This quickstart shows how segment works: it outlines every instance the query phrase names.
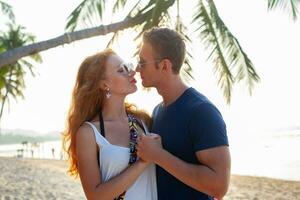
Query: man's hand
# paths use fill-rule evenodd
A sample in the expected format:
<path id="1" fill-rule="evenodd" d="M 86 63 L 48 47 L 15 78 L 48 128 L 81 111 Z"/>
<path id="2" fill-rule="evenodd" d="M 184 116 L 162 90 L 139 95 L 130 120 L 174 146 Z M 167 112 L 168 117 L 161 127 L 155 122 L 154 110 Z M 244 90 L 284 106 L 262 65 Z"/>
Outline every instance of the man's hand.
<path id="1" fill-rule="evenodd" d="M 161 142 L 161 138 L 159 135 L 152 133 L 148 133 L 150 134 L 138 136 L 140 137 L 138 138 L 137 151 L 137 155 L 143 160 L 147 162 L 154 162 L 154 164 L 156 160 L 155 160 L 162 150 L 163 150 Z"/>

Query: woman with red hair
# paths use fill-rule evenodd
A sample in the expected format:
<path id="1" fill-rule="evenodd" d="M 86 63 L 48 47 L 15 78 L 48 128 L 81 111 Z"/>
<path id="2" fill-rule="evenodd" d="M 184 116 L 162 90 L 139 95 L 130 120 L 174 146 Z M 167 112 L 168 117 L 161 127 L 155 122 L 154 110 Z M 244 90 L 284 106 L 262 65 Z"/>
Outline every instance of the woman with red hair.
<path id="1" fill-rule="evenodd" d="M 87 199 L 118 199 L 135 200 L 139 199 L 150 200 L 156 200 L 157 198 L 155 167 L 153 163 L 148 163 L 137 157 L 136 152 L 137 135 L 146 133 L 146 126 L 151 126 L 151 120 L 148 114 L 137 110 L 135 106 L 125 103 L 125 97 L 129 94 L 133 93 L 137 90 L 135 77 L 134 79 L 135 72 L 129 64 L 124 63 L 122 59 L 114 52 L 110 48 L 86 58 L 80 65 L 75 85 L 73 90 L 72 99 L 68 115 L 66 129 L 64 133 L 63 144 L 65 151 L 68 153 L 70 162 L 69 173 L 75 177 L 79 175 Z"/>

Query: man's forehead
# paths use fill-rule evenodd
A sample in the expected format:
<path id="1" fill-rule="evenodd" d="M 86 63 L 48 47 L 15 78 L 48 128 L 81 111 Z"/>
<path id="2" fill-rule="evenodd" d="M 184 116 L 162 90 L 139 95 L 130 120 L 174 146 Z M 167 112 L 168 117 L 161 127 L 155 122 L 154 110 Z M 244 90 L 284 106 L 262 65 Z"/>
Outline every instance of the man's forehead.
<path id="1" fill-rule="evenodd" d="M 142 58 L 153 57 L 152 48 L 152 46 L 148 43 L 143 43 L 140 50 L 139 54 L 140 58 Z"/>

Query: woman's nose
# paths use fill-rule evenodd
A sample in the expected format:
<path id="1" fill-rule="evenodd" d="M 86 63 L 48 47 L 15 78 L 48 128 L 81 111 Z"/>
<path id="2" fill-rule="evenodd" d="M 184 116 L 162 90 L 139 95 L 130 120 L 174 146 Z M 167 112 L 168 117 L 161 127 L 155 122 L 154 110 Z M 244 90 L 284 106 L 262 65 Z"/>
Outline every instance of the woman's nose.
<path id="1" fill-rule="evenodd" d="M 134 70 L 130 70 L 129 75 L 130 76 L 134 76 L 136 73 L 136 71 Z"/>

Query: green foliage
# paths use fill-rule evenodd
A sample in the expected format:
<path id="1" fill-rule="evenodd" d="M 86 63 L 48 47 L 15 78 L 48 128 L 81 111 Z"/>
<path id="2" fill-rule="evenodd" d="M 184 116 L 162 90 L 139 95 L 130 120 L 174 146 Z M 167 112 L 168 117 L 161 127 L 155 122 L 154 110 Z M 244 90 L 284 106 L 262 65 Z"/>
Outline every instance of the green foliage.
<path id="1" fill-rule="evenodd" d="M 242 48 L 237 40 L 226 26 L 219 16 L 217 9 L 214 4 L 213 0 L 198 0 L 198 6 L 194 9 L 195 14 L 192 23 L 198 24 L 199 28 L 195 31 L 210 53 L 208 58 L 214 65 L 214 71 L 218 80 L 218 84 L 223 92 L 225 98 L 228 103 L 230 102 L 233 84 L 242 81 L 246 84 L 251 95 L 255 83 L 260 80 L 251 61 Z M 140 38 L 145 31 L 156 26 L 167 26 L 173 28 L 183 36 L 187 44 L 187 55 L 183 69 L 184 77 L 193 78 L 192 73 L 192 67 L 189 62 L 193 59 L 193 54 L 189 47 L 191 43 L 190 34 L 187 28 L 180 18 L 180 12 L 179 0 L 155 0 L 141 1 L 139 0 L 126 15 L 125 19 L 130 18 L 137 18 L 142 15 L 145 15 L 143 22 L 132 28 L 138 33 L 136 39 Z M 85 0 L 72 12 L 68 19 L 67 26 L 68 30 L 73 30 L 81 25 L 86 24 L 91 21 L 93 16 L 98 15 L 102 16 L 103 12 L 103 8 L 106 2 L 99 0 L 95 1 L 89 0 Z M 127 0 L 116 0 L 113 7 L 113 13 L 125 7 Z M 92 11 L 86 14 L 88 8 L 93 2 L 101 7 L 101 12 Z M 176 3 L 177 9 L 177 15 L 175 21 L 170 15 L 170 10 Z M 112 37 L 108 44 L 109 47 L 118 37 L 120 32 L 116 32 Z"/>
<path id="2" fill-rule="evenodd" d="M 287 13 L 291 13 L 293 20 L 295 20 L 296 22 L 297 18 L 298 14 L 299 14 L 297 6 L 299 6 L 300 2 L 299 0 L 268 0 L 268 6 L 269 10 L 271 10 L 279 7 L 287 11 L 289 12 Z"/>
<path id="3" fill-rule="evenodd" d="M 104 12 L 106 0 L 83 0 L 78 6 L 69 16 L 67 20 L 67 22 L 66 29 L 70 31 L 74 31 L 78 24 L 83 21 L 86 25 L 93 26 L 94 26 L 95 20 L 96 19 L 100 19 L 101 22 L 102 20 L 103 12 Z"/>
<path id="4" fill-rule="evenodd" d="M 255 85 L 260 79 L 251 60 L 245 52 L 240 44 L 219 16 L 218 12 L 213 0 L 198 0 L 198 6 L 194 8 L 195 14 L 192 23 L 197 24 L 198 28 L 195 31 L 204 45 L 209 52 L 208 60 L 212 61 L 214 71 L 221 89 L 227 102 L 230 102 L 233 85 L 242 82 L 244 83 L 251 94 Z M 131 28 L 137 32 L 136 39 L 139 39 L 142 34 L 147 30 L 155 26 L 167 26 L 175 29 L 184 36 L 187 44 L 191 43 L 189 35 L 192 34 L 187 29 L 180 17 L 179 11 L 180 9 L 179 4 L 180 0 L 137 0 L 133 1 L 121 0 L 114 0 L 110 1 L 102 0 L 83 0 L 73 11 L 68 17 L 66 27 L 66 31 L 72 31 L 83 28 L 90 28 L 99 25 L 103 20 L 104 12 L 108 12 L 106 4 L 112 4 L 111 12 L 115 14 L 119 11 L 132 5 L 129 12 L 125 13 L 123 22 L 114 25 L 113 30 L 117 30 L 109 42 L 108 46 L 115 42 L 123 29 L 131 25 Z M 298 14 L 299 0 L 268 0 L 268 9 L 274 9 L 279 7 L 290 11 L 295 21 Z M 185 76 L 192 77 L 192 67 L 189 62 L 193 59 L 193 52 L 188 48 L 184 70 Z M 6 77 L 11 77 L 22 73 L 17 64 L 14 64 L 19 73 L 13 73 L 4 69 L 0 73 L 5 74 Z M 7 14 L 12 13 L 10 6 L 0 0 L 0 5 L 3 12 Z M 33 75 L 35 74 L 29 61 L 18 62 L 20 67 L 26 66 Z M 0 41 L 0 52 L 7 51 L 10 43 L 4 41 Z M 0 89 L 6 87 L 11 79 L 4 79 L 0 77 Z M 10 38 L 16 42 L 14 46 L 25 45 L 11 34 Z M 176 2 L 177 8 L 177 14 L 176 19 L 170 14 Z M 23 95 L 15 89 L 14 93 L 7 89 L 7 90 L 14 97 Z M 39 56 L 31 56 L 35 61 L 40 61 Z M 18 85 L 22 87 L 22 80 L 14 82 Z M 1 99 L 6 98 L 6 95 L 0 94 Z M 127 26 L 122 26 L 128 22 Z M 29 36 L 26 41 L 30 41 Z M 3 114 L 1 110 L 0 116 Z M 9 69 L 14 69 L 10 66 Z M 105 28 L 110 26 L 104 26 Z"/>
<path id="5" fill-rule="evenodd" d="M 15 16 L 13 12 L 12 7 L 8 4 L 2 1 L 0 1 L 0 10 L 1 10 L 3 14 L 7 15 L 10 19 L 10 20 L 14 22 L 15 20 Z"/>
<path id="6" fill-rule="evenodd" d="M 218 83 L 223 91 L 223 94 L 228 103 L 230 102 L 231 96 L 232 87 L 235 82 L 239 82 L 243 80 L 247 86 L 250 94 L 252 93 L 253 87 L 255 83 L 259 81 L 259 77 L 257 74 L 251 61 L 243 50 L 238 41 L 226 26 L 218 14 L 218 12 L 214 3 L 212 0 L 208 0 L 204 1 L 199 1 L 199 2 L 196 14 L 194 15 L 193 22 L 198 23 L 198 28 L 196 31 L 204 44 L 205 44 L 207 49 L 211 52 L 208 59 L 215 63 L 214 71 L 218 79 Z"/>
<path id="7" fill-rule="evenodd" d="M 33 65 L 30 60 L 37 62 L 42 62 L 41 56 L 39 54 L 35 54 L 28 57 L 19 60 L 15 63 L 10 65 L 4 66 L 0 69 L 0 100 L 1 104 L 0 119 L 3 114 L 4 105 L 5 106 L 7 101 L 9 106 L 9 100 L 12 98 L 16 100 L 19 98 L 24 98 L 23 91 L 25 87 L 24 77 L 25 77 L 27 71 L 29 71 L 33 77 L 35 74 Z M 26 45 L 26 44 L 34 42 L 35 38 L 32 34 L 26 33 L 24 32 L 25 28 L 21 26 L 13 24 L 7 24 L 9 30 L 5 32 L 0 32 L 0 50 L 3 51 Z"/>

